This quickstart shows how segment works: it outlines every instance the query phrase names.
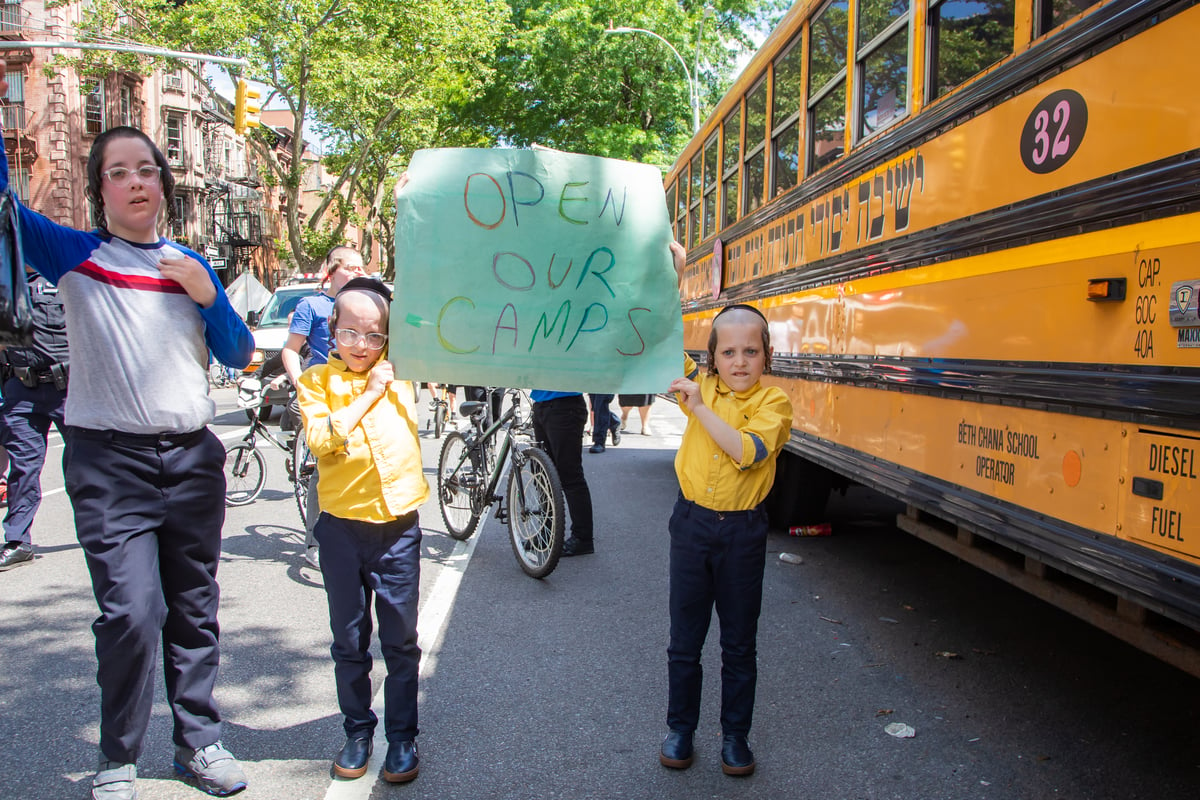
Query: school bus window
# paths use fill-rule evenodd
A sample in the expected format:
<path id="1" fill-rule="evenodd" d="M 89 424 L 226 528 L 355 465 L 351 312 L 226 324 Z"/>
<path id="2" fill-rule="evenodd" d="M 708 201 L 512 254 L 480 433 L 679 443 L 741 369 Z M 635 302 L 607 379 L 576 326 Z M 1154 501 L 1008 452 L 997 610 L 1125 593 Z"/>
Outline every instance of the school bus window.
<path id="1" fill-rule="evenodd" d="M 680 169 L 678 181 L 678 190 L 676 204 L 676 219 L 675 240 L 685 245 L 687 241 L 687 185 L 688 179 L 687 164 Z"/>
<path id="2" fill-rule="evenodd" d="M 811 22 L 808 94 L 808 148 L 809 170 L 816 171 L 841 157 L 844 151 L 848 12 L 848 0 L 836 0 L 821 11 Z"/>
<path id="3" fill-rule="evenodd" d="M 698 246 L 701 236 L 700 219 L 701 206 L 702 162 L 702 154 L 698 150 L 691 162 L 689 208 L 689 227 L 690 231 L 689 246 Z"/>
<path id="4" fill-rule="evenodd" d="M 1097 0 L 1035 0 L 1035 16 L 1036 22 L 1034 36 L 1040 36 L 1065 22 L 1090 7 L 1097 4 Z"/>
<path id="5" fill-rule="evenodd" d="M 766 100 L 766 83 L 764 78 L 753 88 L 746 99 L 745 148 L 745 168 L 743 178 L 743 212 L 748 215 L 762 204 L 765 170 Z"/>
<path id="6" fill-rule="evenodd" d="M 865 138 L 890 125 L 907 114 L 908 106 L 909 36 L 909 12 L 907 0 L 861 0 L 859 6 L 859 46 L 857 53 L 859 68 L 858 92 L 859 127 L 857 133 L 858 138 Z M 878 30 L 877 35 L 867 41 L 865 34 Z"/>
<path id="7" fill-rule="evenodd" d="M 740 161 L 741 104 L 724 120 L 723 188 L 723 213 L 722 228 L 731 224 L 738 220 L 738 169 Z"/>
<path id="8" fill-rule="evenodd" d="M 929 64 L 926 99 L 932 100 L 942 96 L 985 69 L 1012 53 L 1014 42 L 1015 0 L 941 0 L 931 3 L 928 15 L 928 52 Z"/>
<path id="9" fill-rule="evenodd" d="M 799 176 L 799 116 L 801 81 L 801 60 L 802 56 L 801 37 L 797 36 L 783 56 L 776 60 L 774 67 L 774 84 L 772 118 L 772 196 L 780 194 L 795 186 Z"/>
<path id="10" fill-rule="evenodd" d="M 708 238 L 716 232 L 717 207 L 719 202 L 719 195 L 717 190 L 719 185 L 720 167 L 718 159 L 718 136 L 715 131 L 705 146 L 704 153 L 703 212 L 703 231 L 702 238 Z"/>
<path id="11" fill-rule="evenodd" d="M 673 181 L 667 189 L 665 194 L 666 202 L 666 208 L 672 231 L 675 227 L 676 215 L 676 193 L 677 183 Z"/>

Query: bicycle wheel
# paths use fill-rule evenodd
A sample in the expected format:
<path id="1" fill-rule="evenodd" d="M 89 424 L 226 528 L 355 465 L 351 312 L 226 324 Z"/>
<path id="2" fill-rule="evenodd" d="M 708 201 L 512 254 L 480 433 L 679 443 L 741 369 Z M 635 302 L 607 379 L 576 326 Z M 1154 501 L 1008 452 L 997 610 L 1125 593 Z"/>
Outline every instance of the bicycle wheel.
<path id="1" fill-rule="evenodd" d="M 446 405 L 440 402 L 435 404 L 433 416 L 434 430 L 435 438 L 441 438 L 445 426 L 447 411 Z"/>
<path id="2" fill-rule="evenodd" d="M 529 447 L 514 455 L 507 491 L 508 519 L 512 549 L 522 570 L 534 578 L 545 578 L 555 569 L 561 555 L 564 540 L 565 518 L 565 503 L 560 479 L 548 455 L 539 449 Z"/>
<path id="3" fill-rule="evenodd" d="M 256 448 L 243 442 L 227 450 L 224 470 L 226 482 L 225 503 L 230 506 L 242 506 L 253 502 L 261 491 L 265 482 L 266 470 L 264 458 Z"/>
<path id="4" fill-rule="evenodd" d="M 445 439 L 438 462 L 438 500 L 449 536 L 458 540 L 467 540 L 477 527 L 483 508 L 482 498 L 486 477 L 477 458 L 462 433 L 452 431 Z"/>
<path id="5" fill-rule="evenodd" d="M 307 526 L 307 508 L 310 480 L 316 468 L 316 460 L 309 448 L 303 431 L 298 431 L 294 437 L 291 460 L 291 477 L 295 496 L 299 510 L 302 525 Z"/>

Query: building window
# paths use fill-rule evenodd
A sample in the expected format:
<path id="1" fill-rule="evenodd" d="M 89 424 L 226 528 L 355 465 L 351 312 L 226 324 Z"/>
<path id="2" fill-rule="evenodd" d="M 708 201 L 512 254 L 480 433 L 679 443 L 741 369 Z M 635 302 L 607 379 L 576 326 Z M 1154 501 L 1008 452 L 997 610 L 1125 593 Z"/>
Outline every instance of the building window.
<path id="1" fill-rule="evenodd" d="M 163 71 L 163 89 L 178 92 L 183 92 L 183 72 L 181 67 L 176 69 Z"/>
<path id="2" fill-rule="evenodd" d="M 845 131 L 847 56 L 848 0 L 834 0 L 813 19 L 810 29 L 810 50 L 808 96 L 808 152 L 809 172 L 815 172 L 843 156 L 845 145 Z"/>
<path id="3" fill-rule="evenodd" d="M 26 126 L 26 116 L 24 86 L 24 71 L 8 71 L 7 78 L 9 89 L 0 108 L 4 130 L 11 130 L 22 131 Z"/>
<path id="4" fill-rule="evenodd" d="M 14 166 L 10 161 L 8 173 L 9 184 L 21 202 L 27 205 L 31 202 L 30 191 L 30 186 L 31 172 L 29 168 Z"/>
<path id="5" fill-rule="evenodd" d="M 178 242 L 185 239 L 187 231 L 187 224 L 190 206 L 189 197 L 185 192 L 177 192 L 173 199 L 175 215 L 175 219 L 172 223 L 171 228 L 171 238 Z"/>
<path id="6" fill-rule="evenodd" d="M 910 6 L 908 0 L 860 0 L 858 7 L 859 20 L 857 38 L 858 138 L 865 138 L 889 126 L 906 115 L 908 110 L 908 97 Z"/>
<path id="7" fill-rule="evenodd" d="M 120 121 L 122 125 L 133 127 L 140 127 L 139 120 L 135 120 L 133 87 L 127 84 L 123 84 L 120 89 L 119 107 Z"/>
<path id="8" fill-rule="evenodd" d="M 102 132 L 106 129 L 105 118 L 105 96 L 103 83 L 97 80 L 89 80 L 84 84 L 85 96 L 85 133 L 96 135 Z"/>
<path id="9" fill-rule="evenodd" d="M 20 32 L 23 28 L 23 18 L 21 7 L 20 0 L 4 0 L 0 7 L 0 31 L 9 32 Z"/>
<path id="10" fill-rule="evenodd" d="M 183 128 L 184 123 L 182 115 L 169 114 L 166 119 L 166 158 L 171 165 L 182 165 L 183 161 L 182 148 L 184 139 Z"/>
<path id="11" fill-rule="evenodd" d="M 997 0 L 991 3 L 980 0 L 938 0 L 929 4 L 927 42 L 929 64 L 926 99 L 931 101 L 951 91 L 975 75 L 1013 52 L 1015 19 L 1014 0 Z"/>

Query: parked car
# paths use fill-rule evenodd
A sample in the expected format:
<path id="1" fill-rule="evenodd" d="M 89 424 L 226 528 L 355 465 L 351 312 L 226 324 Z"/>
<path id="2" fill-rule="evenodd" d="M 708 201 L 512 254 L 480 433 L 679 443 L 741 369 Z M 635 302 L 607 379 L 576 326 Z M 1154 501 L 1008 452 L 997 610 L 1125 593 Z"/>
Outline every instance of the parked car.
<path id="1" fill-rule="evenodd" d="M 279 354 L 287 340 L 290 317 L 302 298 L 314 295 L 321 287 L 317 281 L 285 285 L 277 289 L 262 310 L 249 316 L 248 321 L 252 327 L 255 346 L 255 352 L 246 373 L 256 373 L 264 363 Z"/>

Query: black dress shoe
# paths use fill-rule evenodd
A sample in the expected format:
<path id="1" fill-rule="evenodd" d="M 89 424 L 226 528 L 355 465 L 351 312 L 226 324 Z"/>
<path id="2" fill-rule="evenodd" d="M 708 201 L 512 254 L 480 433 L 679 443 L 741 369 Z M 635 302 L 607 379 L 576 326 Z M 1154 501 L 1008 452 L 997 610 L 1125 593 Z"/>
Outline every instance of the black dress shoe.
<path id="1" fill-rule="evenodd" d="M 753 754 L 748 744 L 746 736 L 735 734 L 727 734 L 723 736 L 721 756 L 722 760 L 722 770 L 726 775 L 739 776 L 747 776 L 753 773 L 756 765 Z"/>
<path id="2" fill-rule="evenodd" d="M 333 762 L 334 771 L 337 776 L 345 778 L 359 778 L 366 773 L 368 761 L 372 752 L 373 742 L 372 737 L 369 735 L 364 737 L 348 737 L 346 742 Z"/>
<path id="3" fill-rule="evenodd" d="M 402 783 L 411 781 L 417 777 L 419 769 L 419 762 L 417 746 L 414 740 L 389 743 L 382 774 L 385 780 L 392 783 Z"/>
<path id="4" fill-rule="evenodd" d="M 594 544 L 591 539 L 585 540 L 572 536 L 564 542 L 561 554 L 564 557 L 568 557 L 591 554 L 594 554 Z"/>
<path id="5" fill-rule="evenodd" d="M 674 769 L 686 769 L 692 765 L 694 759 L 693 742 L 693 733 L 673 730 L 668 733 L 660 748 L 660 762 L 663 766 Z"/>
<path id="6" fill-rule="evenodd" d="M 16 542 L 7 542 L 0 551 L 0 572 L 32 563 L 34 559 L 34 553 L 32 545 Z"/>
<path id="7" fill-rule="evenodd" d="M 593 444 L 589 449 L 589 453 L 596 454 L 605 452 L 605 446 L 602 444 Z"/>

